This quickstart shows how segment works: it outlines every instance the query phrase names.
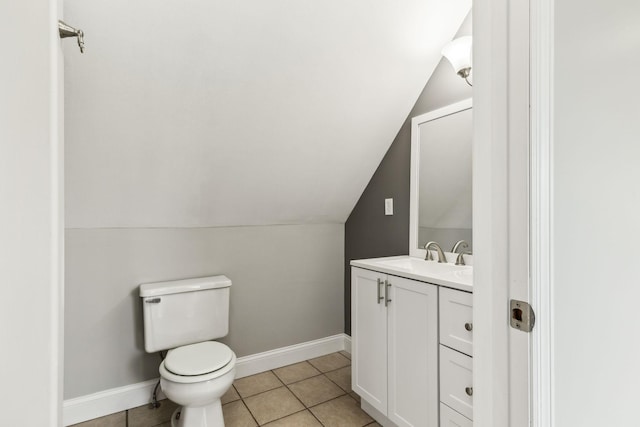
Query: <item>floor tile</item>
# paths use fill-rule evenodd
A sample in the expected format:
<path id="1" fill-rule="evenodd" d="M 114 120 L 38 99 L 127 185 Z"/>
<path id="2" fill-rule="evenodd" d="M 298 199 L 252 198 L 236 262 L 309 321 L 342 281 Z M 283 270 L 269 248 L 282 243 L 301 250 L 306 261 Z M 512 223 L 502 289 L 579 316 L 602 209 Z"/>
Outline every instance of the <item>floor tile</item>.
<path id="1" fill-rule="evenodd" d="M 298 363 L 280 368 L 276 369 L 273 371 L 279 378 L 284 384 L 290 384 L 299 381 L 321 374 L 319 371 L 310 364 L 305 361 L 304 362 Z"/>
<path id="2" fill-rule="evenodd" d="M 235 401 L 240 399 L 240 397 L 234 386 L 231 386 L 229 390 L 221 397 L 221 401 L 222 405 Z"/>
<path id="3" fill-rule="evenodd" d="M 352 381 L 351 374 L 351 366 L 347 366 L 330 372 L 327 372 L 325 375 L 332 381 L 348 393 L 352 391 L 351 385 Z"/>
<path id="4" fill-rule="evenodd" d="M 339 353 L 333 353 L 321 357 L 309 360 L 310 363 L 316 368 L 322 372 L 326 372 L 335 370 L 351 364 L 351 361 L 347 358 Z"/>
<path id="5" fill-rule="evenodd" d="M 233 384 L 240 396 L 243 398 L 280 387 L 284 384 L 270 371 L 265 372 L 236 380 Z"/>
<path id="6" fill-rule="evenodd" d="M 241 400 L 238 400 L 222 406 L 225 427 L 254 427 L 258 425 L 247 408 Z"/>
<path id="7" fill-rule="evenodd" d="M 173 412 L 180 406 L 167 399 L 165 399 L 160 401 L 160 407 L 154 409 L 147 405 L 129 409 L 127 415 L 128 419 L 127 424 L 128 427 L 144 427 L 155 426 L 170 421 Z"/>
<path id="8" fill-rule="evenodd" d="M 359 403 L 361 402 L 361 400 L 360 396 L 356 393 L 352 391 L 352 392 L 348 394 Z"/>
<path id="9" fill-rule="evenodd" d="M 282 387 L 277 389 L 268 391 L 248 398 L 244 400 L 247 406 L 260 425 L 279 419 L 305 409 L 298 399 L 286 388 L 286 387 Z"/>
<path id="10" fill-rule="evenodd" d="M 307 410 L 305 410 L 267 424 L 264 426 L 273 427 L 322 427 L 319 421 Z"/>
<path id="11" fill-rule="evenodd" d="M 370 424 L 366 424 L 368 425 L 365 427 L 382 427 L 379 423 L 375 422 L 374 422 Z"/>
<path id="12" fill-rule="evenodd" d="M 289 385 L 289 388 L 294 394 L 305 406 L 310 407 L 332 399 L 344 394 L 344 391 L 323 375 L 321 375 L 298 382 Z"/>
<path id="13" fill-rule="evenodd" d="M 343 350 L 343 351 L 338 352 L 341 354 L 350 360 L 351 360 L 351 353 L 348 352 Z"/>
<path id="14" fill-rule="evenodd" d="M 361 427 L 370 423 L 374 420 L 360 409 L 359 404 L 349 396 L 346 395 L 322 404 L 309 409 L 316 416 L 325 427 Z"/>
<path id="15" fill-rule="evenodd" d="M 126 427 L 127 423 L 126 415 L 126 411 L 121 412 L 102 417 L 84 422 L 75 425 L 72 427 Z"/>

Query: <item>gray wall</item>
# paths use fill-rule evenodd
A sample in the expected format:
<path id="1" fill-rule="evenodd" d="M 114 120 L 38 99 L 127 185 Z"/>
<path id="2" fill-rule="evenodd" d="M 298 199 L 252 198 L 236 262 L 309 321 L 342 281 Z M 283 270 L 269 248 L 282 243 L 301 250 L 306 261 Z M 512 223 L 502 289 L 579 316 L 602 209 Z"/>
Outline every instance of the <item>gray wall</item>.
<path id="1" fill-rule="evenodd" d="M 217 274 L 224 274 L 232 279 L 229 335 L 223 340 L 240 356 L 246 355 L 333 335 L 343 331 L 343 261 L 344 233 L 342 224 L 199 228 L 142 229 L 67 229 L 66 234 L 65 364 L 65 395 L 66 399 L 158 377 L 159 357 L 155 354 L 146 354 L 143 345 L 143 329 L 138 289 L 140 283 Z"/>
<path id="2" fill-rule="evenodd" d="M 350 304 L 351 282 L 349 263 L 354 259 L 409 254 L 409 205 L 411 118 L 472 96 L 472 90 L 461 78 L 456 75 L 448 61 L 442 59 L 426 85 L 399 131 L 392 144 L 351 213 L 345 224 L 345 284 L 344 289 L 345 311 L 345 332 L 350 334 L 351 328 Z M 471 35 L 471 14 L 469 14 L 461 26 L 456 36 Z M 394 216 L 384 216 L 384 198 L 394 198 Z"/>

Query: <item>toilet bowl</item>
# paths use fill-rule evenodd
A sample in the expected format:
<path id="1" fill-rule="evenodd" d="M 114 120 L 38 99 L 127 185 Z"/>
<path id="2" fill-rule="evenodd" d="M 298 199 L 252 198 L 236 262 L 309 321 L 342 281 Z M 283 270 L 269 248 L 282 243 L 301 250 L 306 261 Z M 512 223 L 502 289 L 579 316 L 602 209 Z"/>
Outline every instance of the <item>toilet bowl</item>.
<path id="1" fill-rule="evenodd" d="M 172 427 L 224 427 L 224 423 L 220 399 L 231 386 L 235 377 L 236 356 L 226 345 L 216 342 L 209 341 L 176 348 L 169 351 L 165 359 L 160 365 L 161 387 L 168 399 L 182 406 L 174 412 L 172 418 Z"/>

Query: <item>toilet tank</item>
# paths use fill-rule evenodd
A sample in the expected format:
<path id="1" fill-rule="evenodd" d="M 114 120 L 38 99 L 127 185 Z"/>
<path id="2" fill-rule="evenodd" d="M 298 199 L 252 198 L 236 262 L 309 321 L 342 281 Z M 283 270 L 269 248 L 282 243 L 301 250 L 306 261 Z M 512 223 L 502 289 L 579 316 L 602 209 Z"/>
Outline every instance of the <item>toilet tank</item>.
<path id="1" fill-rule="evenodd" d="M 145 350 L 151 352 L 166 350 L 185 345 L 221 338 L 228 334 L 229 312 L 229 297 L 231 282 L 225 275 L 163 282 L 149 283 L 140 285 L 140 294 L 143 310 Z"/>

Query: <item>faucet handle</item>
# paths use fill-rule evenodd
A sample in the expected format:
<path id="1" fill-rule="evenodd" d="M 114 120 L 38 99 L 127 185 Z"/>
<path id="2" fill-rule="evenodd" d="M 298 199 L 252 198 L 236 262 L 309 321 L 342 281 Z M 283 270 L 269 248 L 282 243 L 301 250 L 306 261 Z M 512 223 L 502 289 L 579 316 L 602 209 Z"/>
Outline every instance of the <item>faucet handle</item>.
<path id="1" fill-rule="evenodd" d="M 467 249 L 469 248 L 469 244 L 464 240 L 458 240 L 454 245 L 451 251 L 452 253 L 456 253 L 458 249 L 458 248 Z"/>

